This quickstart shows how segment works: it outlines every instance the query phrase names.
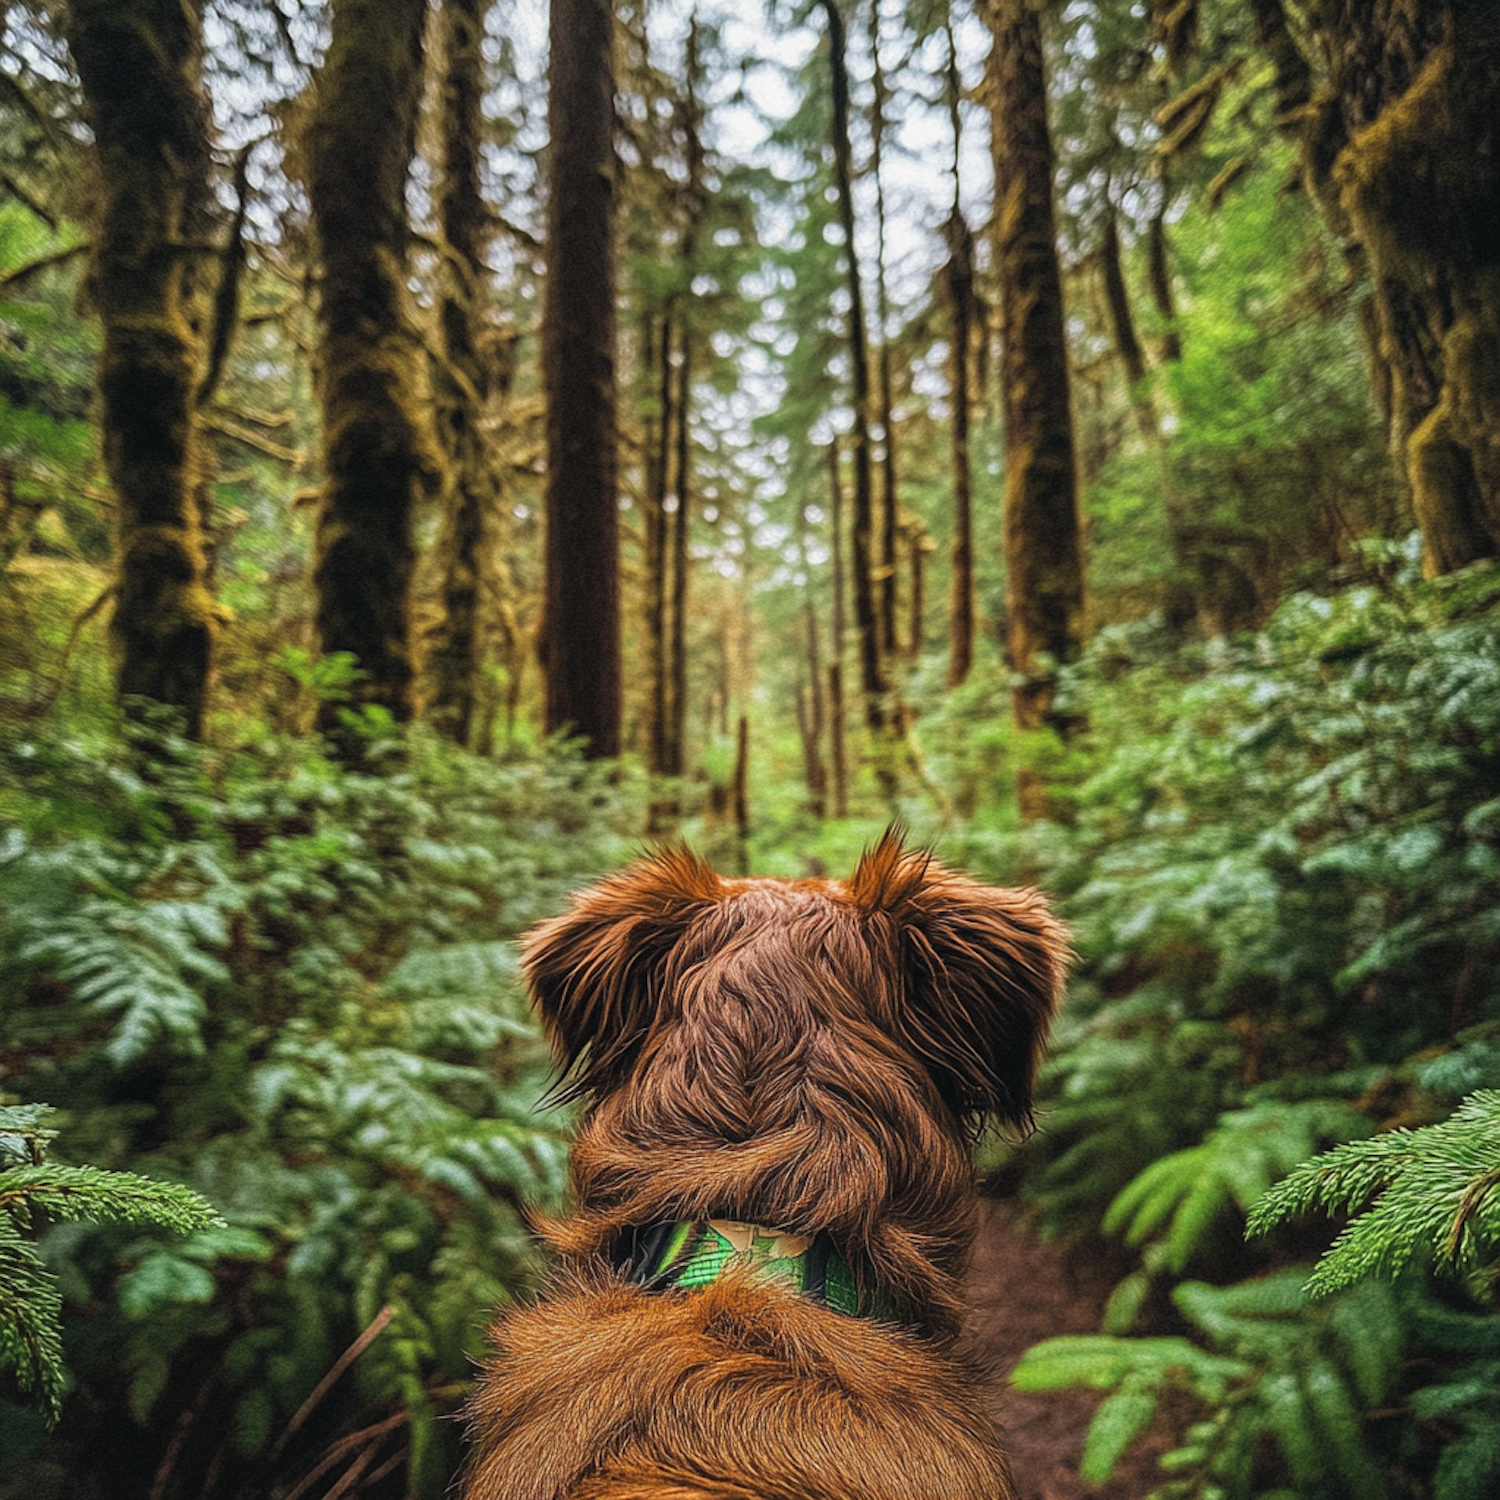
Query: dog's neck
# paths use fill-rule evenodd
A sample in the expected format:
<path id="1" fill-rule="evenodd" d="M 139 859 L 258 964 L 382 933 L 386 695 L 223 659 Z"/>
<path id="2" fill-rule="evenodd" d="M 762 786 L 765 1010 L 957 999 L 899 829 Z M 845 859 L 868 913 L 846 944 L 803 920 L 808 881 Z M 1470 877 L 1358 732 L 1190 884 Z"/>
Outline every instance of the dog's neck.
<path id="1" fill-rule="evenodd" d="M 890 1320 L 895 1312 L 887 1300 L 871 1289 L 822 1233 L 810 1238 L 726 1218 L 717 1218 L 656 1225 L 628 1235 L 621 1261 L 627 1279 L 655 1292 L 673 1288 L 690 1291 L 712 1284 L 730 1269 L 742 1269 L 758 1277 L 782 1282 L 790 1289 L 845 1315 Z"/>

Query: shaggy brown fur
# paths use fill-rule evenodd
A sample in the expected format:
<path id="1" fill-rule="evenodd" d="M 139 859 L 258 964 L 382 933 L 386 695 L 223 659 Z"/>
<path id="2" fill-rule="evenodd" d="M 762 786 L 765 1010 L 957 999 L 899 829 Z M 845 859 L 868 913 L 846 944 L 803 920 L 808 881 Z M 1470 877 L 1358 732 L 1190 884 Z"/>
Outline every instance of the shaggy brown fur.
<path id="1" fill-rule="evenodd" d="M 1035 892 L 989 888 L 943 868 L 888 833 L 847 882 L 722 878 L 686 850 L 658 855 L 578 896 L 569 912 L 538 927 L 526 941 L 525 972 L 572 1094 L 591 1101 L 571 1155 L 576 1213 L 541 1226 L 562 1264 L 541 1303 L 502 1315 L 493 1333 L 497 1349 L 470 1408 L 478 1444 L 466 1500 L 1007 1500 L 1015 1494 L 974 1374 L 951 1349 L 962 1315 L 960 1284 L 976 1224 L 971 1141 L 986 1118 L 1029 1125 L 1034 1072 L 1064 979 L 1066 935 Z M 614 1266 L 632 1228 L 717 1216 L 811 1237 L 822 1231 L 897 1322 L 846 1316 L 774 1282 L 734 1269 L 702 1290 L 653 1293 L 626 1281 Z"/>

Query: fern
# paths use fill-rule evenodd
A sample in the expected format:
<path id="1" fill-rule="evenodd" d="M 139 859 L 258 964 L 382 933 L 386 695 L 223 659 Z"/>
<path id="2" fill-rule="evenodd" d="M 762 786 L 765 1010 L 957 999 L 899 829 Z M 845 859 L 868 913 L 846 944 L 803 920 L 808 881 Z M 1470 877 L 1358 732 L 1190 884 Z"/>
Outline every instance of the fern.
<path id="1" fill-rule="evenodd" d="M 1315 1099 L 1298 1102 L 1266 1101 L 1221 1116 L 1218 1127 L 1200 1144 L 1159 1158 L 1116 1195 L 1101 1224 L 1105 1233 L 1123 1232 L 1128 1244 L 1137 1244 L 1165 1230 L 1166 1265 L 1180 1272 L 1202 1245 L 1208 1229 L 1234 1207 L 1247 1212 L 1271 1184 L 1309 1156 L 1319 1140 L 1367 1134 L 1374 1126 L 1344 1101 Z"/>
<path id="2" fill-rule="evenodd" d="M 1181 1446 L 1161 1457 L 1162 1468 L 1185 1477 L 1160 1493 L 1220 1494 L 1228 1500 L 1248 1500 L 1253 1494 L 1256 1451 L 1268 1441 L 1279 1451 L 1297 1495 L 1334 1495 L 1354 1500 L 1380 1500 L 1387 1492 L 1383 1474 L 1364 1441 L 1361 1413 L 1385 1398 L 1396 1376 L 1404 1331 L 1394 1296 L 1382 1286 L 1366 1286 L 1313 1315 L 1307 1311 L 1300 1289 L 1301 1272 L 1290 1271 L 1224 1288 L 1185 1282 L 1173 1294 L 1179 1310 L 1207 1341 L 1209 1349 L 1177 1337 L 1127 1339 L 1101 1335 L 1050 1340 L 1028 1351 L 1011 1377 L 1018 1389 L 1036 1391 L 1083 1385 L 1114 1392 L 1097 1410 L 1086 1441 L 1080 1476 L 1093 1485 L 1107 1482 L 1120 1456 L 1151 1422 L 1167 1392 L 1184 1392 L 1210 1408 L 1209 1416 L 1190 1427 Z"/>
<path id="3" fill-rule="evenodd" d="M 1340 1213 L 1365 1208 L 1343 1231 L 1316 1266 L 1306 1288 L 1317 1297 L 1375 1275 L 1393 1276 L 1415 1258 L 1429 1256 L 1440 1269 L 1469 1273 L 1492 1267 L 1500 1240 L 1500 1090 L 1482 1090 L 1463 1102 L 1448 1121 L 1416 1130 L 1396 1130 L 1370 1140 L 1345 1144 L 1304 1164 L 1258 1201 L 1249 1218 L 1249 1233 L 1260 1234 L 1293 1215 L 1315 1209 Z"/>
<path id="4" fill-rule="evenodd" d="M 111 1220 L 160 1227 L 182 1235 L 224 1223 L 206 1200 L 179 1184 L 155 1181 L 133 1174 L 46 1162 L 46 1145 L 54 1134 L 41 1123 L 52 1112 L 42 1105 L 0 1107 L 0 1153 L 24 1164 L 0 1170 L 0 1365 L 10 1366 L 21 1390 L 38 1398 L 50 1423 L 59 1417 L 65 1381 L 61 1335 L 61 1299 L 55 1279 L 26 1233 L 35 1229 L 38 1214 L 59 1219 Z"/>

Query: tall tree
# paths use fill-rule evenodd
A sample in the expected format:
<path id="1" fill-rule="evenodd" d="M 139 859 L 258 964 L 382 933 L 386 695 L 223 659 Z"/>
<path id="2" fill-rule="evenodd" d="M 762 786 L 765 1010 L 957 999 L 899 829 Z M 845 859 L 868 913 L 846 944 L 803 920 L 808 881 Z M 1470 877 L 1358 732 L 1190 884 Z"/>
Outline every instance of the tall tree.
<path id="1" fill-rule="evenodd" d="M 684 59 L 684 88 L 680 109 L 686 173 L 684 214 L 680 258 L 685 287 L 680 306 L 680 362 L 678 370 L 674 472 L 675 509 L 672 514 L 672 596 L 670 646 L 671 716 L 665 743 L 667 753 L 664 770 L 679 777 L 684 771 L 687 697 L 686 627 L 690 571 L 689 537 L 693 503 L 692 449 L 691 435 L 694 337 L 693 293 L 700 226 L 705 207 L 702 111 L 699 94 L 701 68 L 699 23 L 695 12 L 690 20 Z"/>
<path id="2" fill-rule="evenodd" d="M 846 626 L 843 526 L 844 499 L 839 447 L 836 439 L 826 447 L 830 490 L 830 553 L 832 580 L 832 611 L 830 657 L 828 669 L 828 706 L 834 817 L 844 818 L 848 811 L 848 788 L 847 719 L 843 672 Z"/>
<path id="3" fill-rule="evenodd" d="M 88 290 L 104 330 L 98 371 L 104 456 L 116 497 L 117 592 L 112 628 L 120 695 L 150 699 L 180 710 L 190 736 L 200 732 L 212 665 L 217 610 L 209 588 L 199 492 L 203 456 L 196 407 L 208 345 L 203 262 L 211 220 L 209 109 L 203 85 L 202 0 L 74 0 L 66 9 L 66 33 L 82 87 L 97 158 L 100 204 Z"/>
<path id="4" fill-rule="evenodd" d="M 982 12 L 994 41 L 988 64 L 995 176 L 996 265 L 1000 287 L 1001 380 L 1006 440 L 1004 536 L 1008 653 L 1014 674 L 1013 709 L 1017 728 L 1066 727 L 1053 711 L 1058 667 L 1076 657 L 1083 642 L 1085 598 L 1061 278 L 1054 229 L 1052 164 L 1040 14 L 1033 0 L 984 0 Z M 1043 810 L 1041 785 L 1024 777 L 1020 787 L 1023 816 L 1038 816 Z"/>
<path id="5" fill-rule="evenodd" d="M 849 128 L 850 95 L 847 65 L 847 31 L 837 0 L 822 0 L 827 20 L 832 96 L 832 129 L 836 193 L 844 243 L 848 312 L 848 349 L 851 369 L 853 494 L 852 539 L 854 607 L 865 715 L 869 729 L 882 734 L 891 724 L 874 578 L 873 481 L 870 429 L 871 388 L 868 343 L 861 274 L 855 236 L 852 155 Z"/>
<path id="6" fill-rule="evenodd" d="M 944 17 L 948 50 L 945 87 L 953 145 L 952 163 L 953 199 L 950 215 L 943 229 L 950 254 L 941 274 L 949 312 L 949 356 L 952 435 L 953 515 L 950 585 L 948 686 L 955 687 L 965 682 L 972 663 L 974 624 L 974 576 L 972 530 L 972 485 L 970 455 L 971 351 L 975 309 L 973 237 L 962 211 L 960 165 L 962 147 L 961 90 L 956 47 L 950 18 Z M 913 551 L 913 562 L 920 568 L 921 552 Z"/>
<path id="7" fill-rule="evenodd" d="M 325 480 L 316 537 L 317 622 L 324 651 L 352 653 L 362 674 L 354 688 L 355 704 L 380 707 L 401 723 L 413 716 L 415 675 L 411 590 L 415 562 L 414 517 L 417 503 L 442 469 L 431 427 L 407 282 L 408 221 L 405 188 L 413 156 L 422 74 L 425 0 L 336 0 L 327 55 L 315 81 L 316 99 L 305 142 L 306 181 L 321 268 L 319 376 Z M 346 755 L 357 756 L 360 745 L 341 728 L 337 705 L 328 704 L 322 721 Z"/>
<path id="8" fill-rule="evenodd" d="M 876 226 L 875 280 L 878 339 L 878 389 L 882 476 L 877 600 L 883 661 L 888 665 L 898 657 L 898 610 L 900 590 L 897 545 L 900 514 L 896 434 L 893 417 L 893 377 L 888 282 L 886 270 L 887 242 L 883 161 L 889 90 L 881 59 L 881 0 L 870 0 L 869 37 L 873 89 L 870 110 L 870 172 L 875 188 Z"/>
<path id="9" fill-rule="evenodd" d="M 613 7 L 605 0 L 552 0 L 550 15 L 549 131 L 551 146 L 551 179 L 547 218 L 548 264 L 542 334 L 543 377 L 547 400 L 546 569 L 543 652 L 546 680 L 546 724 L 549 732 L 567 728 L 584 737 L 590 757 L 614 757 L 620 749 L 621 701 L 615 405 Z"/>
<path id="10" fill-rule="evenodd" d="M 1372 347 L 1384 381 L 1393 455 L 1409 486 L 1430 575 L 1500 554 L 1500 388 L 1494 352 L 1500 341 L 1500 8 L 1485 0 L 1319 0 L 1310 9 L 1331 82 L 1304 129 L 1305 158 L 1315 194 L 1340 228 L 1352 233 L 1368 257 L 1379 334 Z M 1278 81 L 1296 97 L 1298 73 L 1270 6 L 1257 5 L 1259 33 L 1277 61 Z"/>
<path id="11" fill-rule="evenodd" d="M 487 251 L 491 219 L 480 185 L 483 120 L 484 68 L 481 46 L 491 0 L 443 0 L 439 21 L 440 86 L 438 219 L 444 253 L 439 317 L 440 359 L 435 390 L 439 432 L 448 465 L 443 524 L 438 546 L 442 575 L 442 609 L 430 650 L 431 718 L 441 731 L 463 746 L 473 743 L 482 684 L 486 577 L 500 562 L 494 521 L 499 503 L 496 458 L 487 439 L 486 410 L 495 392 L 496 360 L 486 327 Z"/>

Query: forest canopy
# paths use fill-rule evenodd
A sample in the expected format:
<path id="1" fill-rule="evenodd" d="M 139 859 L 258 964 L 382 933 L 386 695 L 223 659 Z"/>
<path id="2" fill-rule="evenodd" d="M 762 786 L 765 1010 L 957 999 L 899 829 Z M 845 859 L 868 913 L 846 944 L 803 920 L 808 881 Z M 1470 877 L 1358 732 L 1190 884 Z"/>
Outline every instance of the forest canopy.
<path id="1" fill-rule="evenodd" d="M 1109 1390 L 1079 1462 L 1095 1483 L 1150 1428 L 1169 1496 L 1478 1496 L 1500 1487 L 1500 1128 L 1500 573 L 1500 13 L 1490 0 L 777 0 L 749 9 L 715 0 L 15 0 L 0 11 L 0 1297 L 0 1463 L 0 1495 L 441 1495 L 459 1460 L 458 1409 L 488 1311 L 534 1283 L 522 1204 L 555 1202 L 565 1178 L 567 1112 L 544 1107 L 546 1053 L 519 987 L 513 939 L 642 841 L 684 837 L 728 871 L 836 875 L 892 820 L 985 879 L 1043 885 L 1073 925 L 1080 955 L 1033 1142 L 989 1146 L 990 1185 L 1119 1278 L 1098 1336 L 1034 1350 L 1017 1382 Z M 54 1185 L 87 1168 L 97 1214 L 60 1215 Z M 1334 1230 L 1315 1208 L 1357 1216 L 1327 1261 Z"/>

